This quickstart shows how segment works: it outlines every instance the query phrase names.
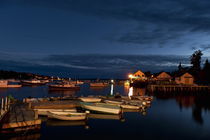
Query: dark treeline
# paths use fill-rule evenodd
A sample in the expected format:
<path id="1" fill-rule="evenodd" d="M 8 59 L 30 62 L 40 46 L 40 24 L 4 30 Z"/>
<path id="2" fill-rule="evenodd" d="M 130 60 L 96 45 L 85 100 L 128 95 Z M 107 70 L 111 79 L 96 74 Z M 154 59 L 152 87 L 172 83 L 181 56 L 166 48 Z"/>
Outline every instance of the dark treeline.
<path id="1" fill-rule="evenodd" d="M 175 76 L 179 74 L 182 74 L 187 72 L 193 75 L 195 79 L 195 82 L 199 84 L 209 84 L 210 82 L 210 64 L 207 58 L 205 62 L 205 63 L 202 69 L 201 64 L 201 58 L 203 54 L 201 50 L 199 50 L 195 51 L 191 56 L 190 59 L 192 66 L 190 67 L 183 67 L 180 61 L 180 64 L 178 66 L 178 70 L 177 70 L 173 72 L 172 71 L 172 75 L 176 75 Z"/>
<path id="2" fill-rule="evenodd" d="M 0 70 L 0 79 L 31 79 L 38 78 L 47 77 L 45 76 L 44 76 L 36 74 L 29 73 L 21 72 L 10 71 Z"/>

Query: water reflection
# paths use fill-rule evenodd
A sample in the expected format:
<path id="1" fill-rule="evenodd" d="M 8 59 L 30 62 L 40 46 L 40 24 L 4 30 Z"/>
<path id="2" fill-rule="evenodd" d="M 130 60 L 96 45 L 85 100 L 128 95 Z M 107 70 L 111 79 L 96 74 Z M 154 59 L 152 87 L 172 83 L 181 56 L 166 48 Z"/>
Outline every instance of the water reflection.
<path id="1" fill-rule="evenodd" d="M 179 105 L 180 111 L 182 111 L 184 107 L 185 108 L 189 108 L 192 109 L 192 114 L 193 120 L 197 123 L 201 125 L 204 124 L 204 120 L 209 118 L 206 118 L 202 115 L 204 111 L 205 112 L 210 112 L 210 95 L 201 95 L 202 93 L 197 94 L 199 95 L 190 95 L 186 96 L 182 95 L 168 95 L 164 94 L 162 95 L 160 94 L 155 96 L 159 99 L 165 99 L 163 100 L 170 99 L 175 99 L 178 105 Z"/>
<path id="2" fill-rule="evenodd" d="M 85 126 L 85 129 L 87 125 L 87 121 L 65 121 L 57 120 L 49 119 L 51 120 L 47 120 L 46 123 L 47 126 Z"/>
<path id="3" fill-rule="evenodd" d="M 59 90 L 55 91 L 53 90 L 49 90 L 48 93 L 51 94 L 56 94 L 60 96 L 72 96 L 76 94 L 76 90 Z"/>
<path id="4" fill-rule="evenodd" d="M 125 91 L 129 92 L 128 93 L 128 97 L 135 96 L 144 96 L 146 93 L 146 88 L 140 88 L 128 87 L 130 88 L 125 87 Z"/>
<path id="5" fill-rule="evenodd" d="M 39 140 L 41 136 L 41 134 L 39 133 L 33 133 L 31 134 L 21 135 L 9 136 L 5 137 L 7 136 L 3 137 L 3 139 L 14 140 Z"/>
<path id="6" fill-rule="evenodd" d="M 113 95 L 114 86 L 115 85 L 111 84 L 111 88 L 110 95 Z"/>
<path id="7" fill-rule="evenodd" d="M 129 89 L 128 96 L 130 99 L 132 95 L 133 97 L 133 87 L 130 87 Z"/>

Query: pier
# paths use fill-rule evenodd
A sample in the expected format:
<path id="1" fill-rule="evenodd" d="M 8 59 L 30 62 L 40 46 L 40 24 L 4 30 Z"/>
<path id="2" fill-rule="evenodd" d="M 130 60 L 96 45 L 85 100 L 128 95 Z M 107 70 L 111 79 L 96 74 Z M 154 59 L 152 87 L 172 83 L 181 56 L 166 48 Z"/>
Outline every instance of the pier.
<path id="1" fill-rule="evenodd" d="M 210 86 L 206 86 L 190 85 L 148 85 L 147 89 L 149 90 L 147 91 L 154 92 L 181 92 L 179 93 L 186 92 L 209 92 L 210 90 Z"/>
<path id="2" fill-rule="evenodd" d="M 41 124 L 41 120 L 37 118 L 39 117 L 38 116 L 37 112 L 29 108 L 28 104 L 18 103 L 14 104 L 12 104 L 8 110 L 4 111 L 2 115 L 1 114 L 1 118 L 0 122 L 1 122 L 0 128 L 0 132 L 3 133 L 11 133 L 23 131 L 37 130 L 39 129 Z"/>

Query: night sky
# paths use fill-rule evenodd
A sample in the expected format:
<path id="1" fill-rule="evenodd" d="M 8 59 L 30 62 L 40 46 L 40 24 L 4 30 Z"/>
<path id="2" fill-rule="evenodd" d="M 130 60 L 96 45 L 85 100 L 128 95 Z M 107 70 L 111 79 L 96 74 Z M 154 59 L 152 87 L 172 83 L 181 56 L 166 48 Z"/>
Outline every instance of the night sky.
<path id="1" fill-rule="evenodd" d="M 33 72 L 43 74 L 65 76 L 72 77 L 87 78 L 95 77 L 99 78 L 120 77 L 125 77 L 126 73 L 141 69 L 145 71 L 149 70 L 155 72 L 166 70 L 170 71 L 176 68 L 180 60 L 184 66 L 189 66 L 189 57 L 196 49 L 202 49 L 205 58 L 210 56 L 210 0 L 110 0 L 0 0 L 0 69 Z"/>

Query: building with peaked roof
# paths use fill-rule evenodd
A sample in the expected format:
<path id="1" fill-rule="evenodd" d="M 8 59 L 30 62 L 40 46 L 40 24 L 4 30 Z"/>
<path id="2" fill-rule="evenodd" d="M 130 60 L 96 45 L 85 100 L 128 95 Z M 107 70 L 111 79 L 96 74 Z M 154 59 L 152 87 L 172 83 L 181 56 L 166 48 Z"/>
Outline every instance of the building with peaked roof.
<path id="1" fill-rule="evenodd" d="M 156 76 L 156 79 L 162 81 L 170 81 L 172 79 L 171 75 L 165 72 L 161 72 L 160 74 Z"/>
<path id="2" fill-rule="evenodd" d="M 145 77 L 145 75 L 142 71 L 138 70 L 137 72 L 133 74 L 135 78 L 136 77 Z"/>
<path id="3" fill-rule="evenodd" d="M 178 84 L 183 84 L 190 85 L 194 84 L 194 77 L 189 73 L 187 72 L 179 76 L 175 77 L 175 82 Z"/>
<path id="4" fill-rule="evenodd" d="M 133 74 L 130 74 L 129 77 L 134 80 L 146 80 L 147 78 L 143 72 L 139 70 Z"/>

